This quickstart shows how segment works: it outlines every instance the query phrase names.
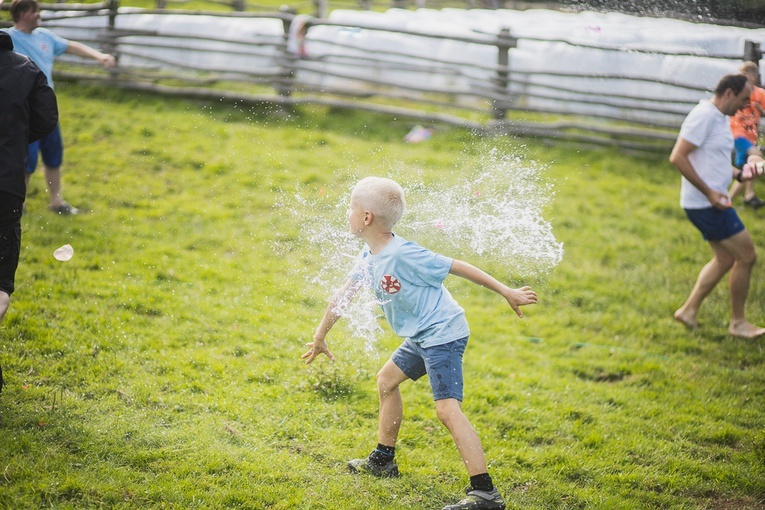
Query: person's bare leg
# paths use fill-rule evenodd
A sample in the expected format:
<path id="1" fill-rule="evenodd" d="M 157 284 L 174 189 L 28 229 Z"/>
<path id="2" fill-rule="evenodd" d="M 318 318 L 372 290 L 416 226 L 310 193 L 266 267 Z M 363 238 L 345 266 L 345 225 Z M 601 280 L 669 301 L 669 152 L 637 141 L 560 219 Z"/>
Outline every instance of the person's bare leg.
<path id="1" fill-rule="evenodd" d="M 63 206 L 65 202 L 62 197 L 61 190 L 61 167 L 50 167 L 44 165 L 44 170 L 49 196 L 49 205 L 51 208 L 56 207 Z"/>
<path id="2" fill-rule="evenodd" d="M 731 202 L 745 190 L 745 183 L 742 182 L 734 181 L 729 190 L 729 197 Z M 746 194 L 745 197 L 746 199 Z"/>
<path id="3" fill-rule="evenodd" d="M 10 298 L 8 294 L 4 291 L 0 291 L 0 323 L 2 323 L 3 318 L 9 307 L 10 302 Z M 3 384 L 4 386 L 4 381 L 2 372 L 2 368 L 0 368 L 0 392 L 2 392 Z"/>
<path id="4" fill-rule="evenodd" d="M 733 255 L 719 241 L 710 241 L 714 256 L 712 260 L 704 266 L 699 274 L 695 285 L 686 301 L 674 314 L 674 318 L 689 328 L 695 328 L 698 326 L 697 319 L 698 310 L 702 302 L 722 278 L 733 266 L 735 259 Z"/>
<path id="5" fill-rule="evenodd" d="M 734 336 L 749 339 L 756 338 L 765 334 L 765 328 L 755 326 L 746 319 L 745 312 L 745 306 L 748 295 L 752 271 L 757 258 L 754 244 L 748 231 L 745 230 L 721 242 L 727 251 L 734 255 L 735 261 L 731 270 L 729 281 L 729 288 L 731 300 L 731 317 L 729 327 L 729 333 Z"/>
<path id="6" fill-rule="evenodd" d="M 743 197 L 745 201 L 750 200 L 756 196 L 755 190 L 754 187 L 754 182 L 755 181 L 751 180 L 744 183 L 744 193 Z"/>
<path id="7" fill-rule="evenodd" d="M 461 410 L 461 403 L 455 399 L 436 400 L 436 409 L 438 417 L 450 432 L 470 476 L 487 473 L 487 467 L 481 441 L 471 424 Z"/>
<path id="8" fill-rule="evenodd" d="M 8 294 L 4 291 L 0 291 L 0 323 L 1 323 L 9 307 L 10 302 L 10 298 Z"/>
<path id="9" fill-rule="evenodd" d="M 403 403 L 400 392 L 399 385 L 408 378 L 398 366 L 389 359 L 377 375 L 379 402 L 378 442 L 386 446 L 395 447 L 403 416 Z"/>

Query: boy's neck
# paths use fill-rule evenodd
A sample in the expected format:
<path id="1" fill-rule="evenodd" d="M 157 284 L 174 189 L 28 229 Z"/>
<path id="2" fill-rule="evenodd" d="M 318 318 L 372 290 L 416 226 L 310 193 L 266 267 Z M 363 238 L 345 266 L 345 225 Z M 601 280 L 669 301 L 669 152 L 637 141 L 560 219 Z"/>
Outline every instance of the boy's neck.
<path id="1" fill-rule="evenodd" d="M 370 251 L 374 256 L 380 253 L 394 237 L 393 232 L 372 232 L 362 237 L 369 247 Z"/>

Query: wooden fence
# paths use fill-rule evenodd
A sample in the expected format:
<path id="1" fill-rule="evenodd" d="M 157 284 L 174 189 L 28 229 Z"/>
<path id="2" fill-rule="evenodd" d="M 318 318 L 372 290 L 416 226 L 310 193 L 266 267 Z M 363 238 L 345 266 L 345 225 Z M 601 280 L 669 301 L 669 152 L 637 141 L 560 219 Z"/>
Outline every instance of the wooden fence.
<path id="1" fill-rule="evenodd" d="M 97 4 L 46 5 L 45 26 L 64 36 L 117 55 L 118 67 L 108 71 L 81 59 L 65 55 L 66 65 L 56 67 L 56 79 L 93 81 L 127 89 L 213 100 L 290 105 L 310 103 L 378 112 L 423 123 L 446 123 L 484 131 L 582 143 L 617 146 L 633 151 L 668 152 L 686 113 L 701 98 L 709 94 L 708 88 L 677 80 L 604 73 L 539 71 L 511 67 L 509 58 L 519 45 L 543 42 L 601 52 L 627 52 L 619 47 L 578 45 L 566 40 L 514 37 L 509 30 L 466 37 L 335 22 L 322 18 L 297 16 L 291 12 L 262 13 L 119 9 L 118 0 Z M 332 35 L 339 31 L 397 37 L 410 42 L 433 40 L 483 51 L 490 48 L 497 61 L 458 60 L 392 48 L 371 52 Z M 170 16 L 184 17 L 186 27 L 195 16 L 200 27 L 215 18 L 224 18 L 231 28 L 221 33 L 166 30 L 155 20 Z M 749 41 L 739 55 L 707 55 L 702 58 L 729 61 L 734 66 L 742 60 L 761 60 L 760 44 Z M 677 96 L 629 95 L 619 92 L 626 81 L 648 88 L 659 86 L 683 93 Z M 594 90 L 570 84 L 594 80 L 606 86 Z M 131 19 L 145 21 L 141 28 L 131 28 Z M 687 58 L 702 57 L 688 52 Z M 653 57 L 663 53 L 651 49 Z M 679 53 L 662 54 L 675 57 Z"/>

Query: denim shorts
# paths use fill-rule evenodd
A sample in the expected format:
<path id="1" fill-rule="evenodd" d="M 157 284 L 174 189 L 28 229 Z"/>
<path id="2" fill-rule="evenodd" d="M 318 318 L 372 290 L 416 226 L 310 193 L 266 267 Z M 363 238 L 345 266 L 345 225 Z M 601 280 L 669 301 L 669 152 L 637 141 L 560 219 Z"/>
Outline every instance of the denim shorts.
<path id="1" fill-rule="evenodd" d="M 35 171 L 38 161 L 38 153 L 42 154 L 43 163 L 47 166 L 53 168 L 57 168 L 61 166 L 63 162 L 63 143 L 59 124 L 57 124 L 53 131 L 38 141 L 29 144 L 28 149 L 28 156 L 27 173 L 31 174 Z"/>
<path id="2" fill-rule="evenodd" d="M 21 241 L 21 223 L 20 223 L 23 201 L 22 199 L 8 193 L 0 192 L 0 290 L 11 296 L 14 290 L 15 275 L 19 260 Z"/>
<path id="3" fill-rule="evenodd" d="M 403 371 L 406 376 L 415 381 L 427 374 L 430 382 L 434 401 L 452 398 L 462 401 L 463 397 L 463 384 L 462 359 L 468 341 L 468 337 L 445 344 L 424 348 L 408 339 L 404 341 L 391 357 L 391 361 Z"/>
<path id="4" fill-rule="evenodd" d="M 734 208 L 729 208 L 724 210 L 720 210 L 713 207 L 698 209 L 685 209 L 686 214 L 689 219 L 698 229 L 702 233 L 704 240 L 711 241 L 720 241 L 729 238 L 738 233 L 745 230 L 745 226 L 738 216 Z"/>

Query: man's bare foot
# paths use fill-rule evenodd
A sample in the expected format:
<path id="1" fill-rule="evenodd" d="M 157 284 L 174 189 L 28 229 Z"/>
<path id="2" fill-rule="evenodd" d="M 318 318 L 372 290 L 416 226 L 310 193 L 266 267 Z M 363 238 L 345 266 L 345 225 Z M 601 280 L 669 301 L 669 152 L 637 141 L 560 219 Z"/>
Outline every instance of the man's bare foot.
<path id="1" fill-rule="evenodd" d="M 729 327 L 729 332 L 731 336 L 744 339 L 755 339 L 765 335 L 765 328 L 758 327 L 745 320 L 735 324 L 732 322 Z"/>
<path id="2" fill-rule="evenodd" d="M 690 329 L 697 329 L 698 325 L 695 314 L 691 314 L 686 311 L 679 309 L 674 314 L 674 319 L 681 323 Z"/>

